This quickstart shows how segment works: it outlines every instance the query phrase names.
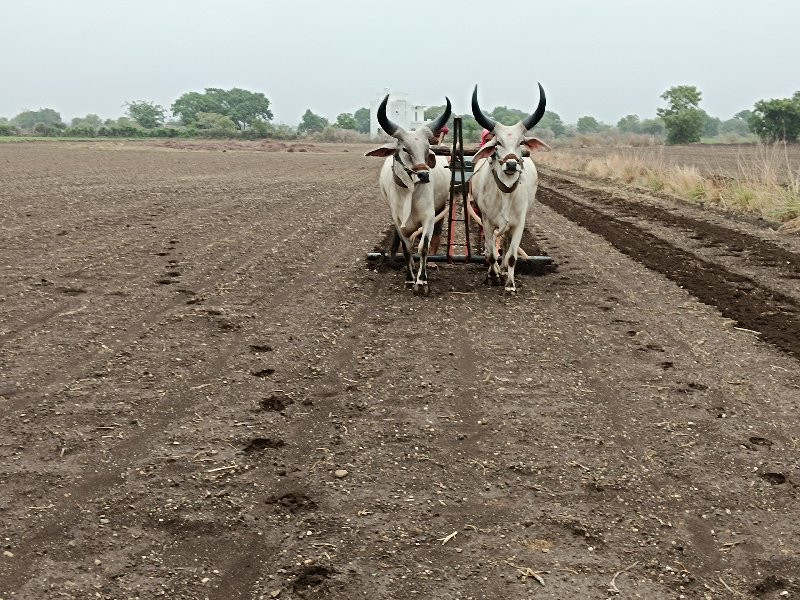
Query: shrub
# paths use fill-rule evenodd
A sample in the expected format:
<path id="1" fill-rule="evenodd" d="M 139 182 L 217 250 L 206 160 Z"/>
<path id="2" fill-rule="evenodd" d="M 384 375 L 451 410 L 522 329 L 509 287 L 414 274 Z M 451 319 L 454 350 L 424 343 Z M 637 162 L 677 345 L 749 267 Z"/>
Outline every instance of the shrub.
<path id="1" fill-rule="evenodd" d="M 291 127 L 287 125 L 274 125 L 264 121 L 258 120 L 253 123 L 251 128 L 241 133 L 244 139 L 264 139 L 287 140 L 292 140 L 297 139 L 297 132 Z"/>
<path id="2" fill-rule="evenodd" d="M 48 125 L 44 123 L 37 123 L 33 128 L 32 132 L 37 136 L 46 137 L 55 137 L 63 135 L 63 128 L 53 125 Z"/>
<path id="3" fill-rule="evenodd" d="M 84 125 L 75 126 L 69 127 L 64 130 L 64 135 L 70 137 L 87 137 L 85 138 L 95 137 L 97 134 L 94 128 Z"/>
<path id="4" fill-rule="evenodd" d="M 315 141 L 319 142 L 352 143 L 367 142 L 371 140 L 368 135 L 360 133 L 354 130 L 340 128 L 332 126 L 327 126 L 320 132 L 310 134 L 309 138 Z"/>

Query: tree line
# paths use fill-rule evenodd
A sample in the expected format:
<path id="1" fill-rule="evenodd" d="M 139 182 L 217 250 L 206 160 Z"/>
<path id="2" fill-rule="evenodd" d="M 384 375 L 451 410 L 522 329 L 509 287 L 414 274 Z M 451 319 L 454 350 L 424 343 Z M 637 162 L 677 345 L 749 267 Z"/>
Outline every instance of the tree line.
<path id="1" fill-rule="evenodd" d="M 116 119 L 102 119 L 94 114 L 74 118 L 67 125 L 58 112 L 50 108 L 24 111 L 10 119 L 0 117 L 0 135 L 33 135 L 51 137 L 222 137 L 294 139 L 312 134 L 327 134 L 334 141 L 336 131 L 369 134 L 370 110 L 365 106 L 350 113 L 340 113 L 333 122 L 307 108 L 297 126 L 274 124 L 270 100 L 262 93 L 236 88 L 229 89 L 207 88 L 202 92 L 186 92 L 169 107 L 174 119 L 168 119 L 166 107 L 144 100 L 126 102 L 126 115 Z M 541 137 L 552 139 L 598 134 L 608 131 L 652 136 L 669 144 L 692 143 L 722 135 L 746 137 L 754 135 L 765 141 L 797 141 L 800 136 L 800 90 L 790 98 L 759 100 L 751 110 L 742 110 L 726 121 L 710 116 L 699 106 L 703 95 L 695 86 L 681 85 L 670 88 L 660 96 L 666 103 L 653 118 L 642 119 L 634 114 L 624 116 L 615 125 L 603 123 L 591 116 L 582 116 L 573 124 L 565 124 L 556 112 L 546 111 L 536 130 Z M 511 125 L 528 115 L 525 111 L 499 105 L 488 113 L 495 121 Z M 462 116 L 465 140 L 474 141 L 480 137 L 480 127 L 470 113 Z M 442 112 L 444 106 L 432 106 L 425 111 L 425 119 L 430 120 Z"/>

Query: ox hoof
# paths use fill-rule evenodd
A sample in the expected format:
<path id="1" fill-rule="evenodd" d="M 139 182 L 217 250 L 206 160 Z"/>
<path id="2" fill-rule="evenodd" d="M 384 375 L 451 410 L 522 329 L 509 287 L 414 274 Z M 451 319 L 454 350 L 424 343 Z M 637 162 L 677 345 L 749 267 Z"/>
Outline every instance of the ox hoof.
<path id="1" fill-rule="evenodd" d="M 406 288 L 410 288 L 416 285 L 415 281 L 411 280 L 411 281 L 406 280 L 408 281 L 405 281 L 405 286 Z"/>
<path id="2" fill-rule="evenodd" d="M 491 286 L 498 286 L 502 285 L 500 278 L 496 276 L 491 276 L 491 275 L 487 277 L 487 283 Z"/>
<path id="3" fill-rule="evenodd" d="M 428 296 L 430 292 L 430 289 L 426 281 L 422 283 L 418 283 L 413 286 L 413 290 L 416 295 Z"/>
<path id="4" fill-rule="evenodd" d="M 511 296 L 516 295 L 517 291 L 515 287 L 505 286 L 504 291 L 505 295 L 509 295 Z"/>

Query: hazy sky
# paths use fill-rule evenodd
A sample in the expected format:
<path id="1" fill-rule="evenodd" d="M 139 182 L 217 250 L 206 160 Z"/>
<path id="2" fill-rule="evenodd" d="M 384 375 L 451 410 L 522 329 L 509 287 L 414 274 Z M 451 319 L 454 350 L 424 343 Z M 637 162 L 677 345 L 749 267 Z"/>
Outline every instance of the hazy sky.
<path id="1" fill-rule="evenodd" d="M 472 86 L 479 84 L 481 104 L 487 110 L 497 105 L 534 110 L 537 79 L 547 90 L 548 106 L 569 123 L 588 113 L 611 124 L 630 112 L 649 118 L 663 102 L 658 96 L 671 85 L 693 84 L 703 92 L 702 108 L 724 119 L 762 98 L 787 97 L 800 88 L 800 3 L 796 0 L 538 0 L 340 1 L 177 0 L 0 0 L 0 116 L 11 117 L 23 110 L 52 107 L 66 120 L 94 112 L 105 118 L 122 116 L 126 100 L 151 100 L 168 108 L 180 94 L 209 87 L 241 87 L 267 94 L 277 122 L 296 125 L 307 108 L 330 119 L 368 104 L 385 88 L 409 93 L 413 102 L 439 105 L 448 94 L 457 112 L 468 112 Z"/>

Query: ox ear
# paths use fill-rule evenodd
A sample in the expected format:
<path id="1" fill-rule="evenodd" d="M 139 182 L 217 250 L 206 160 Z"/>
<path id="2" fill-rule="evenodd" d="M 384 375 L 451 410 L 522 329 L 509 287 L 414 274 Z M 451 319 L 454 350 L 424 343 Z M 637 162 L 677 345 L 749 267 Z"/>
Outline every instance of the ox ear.
<path id="1" fill-rule="evenodd" d="M 367 156 L 387 157 L 394 154 L 396 150 L 396 143 L 389 143 L 368 152 L 364 155 Z"/>
<path id="2" fill-rule="evenodd" d="M 474 165 L 478 160 L 488 157 L 494 153 L 495 149 L 497 143 L 495 139 L 492 139 L 479 149 L 478 152 L 474 155 L 472 160 Z"/>
<path id="3" fill-rule="evenodd" d="M 533 137 L 526 137 L 523 141 L 523 145 L 527 146 L 530 151 L 550 151 L 551 147 L 544 142 L 537 138 Z"/>
<path id="4" fill-rule="evenodd" d="M 431 151 L 429 151 L 427 156 L 427 160 L 426 162 L 428 167 L 431 169 L 435 168 L 437 163 L 436 155 Z"/>

